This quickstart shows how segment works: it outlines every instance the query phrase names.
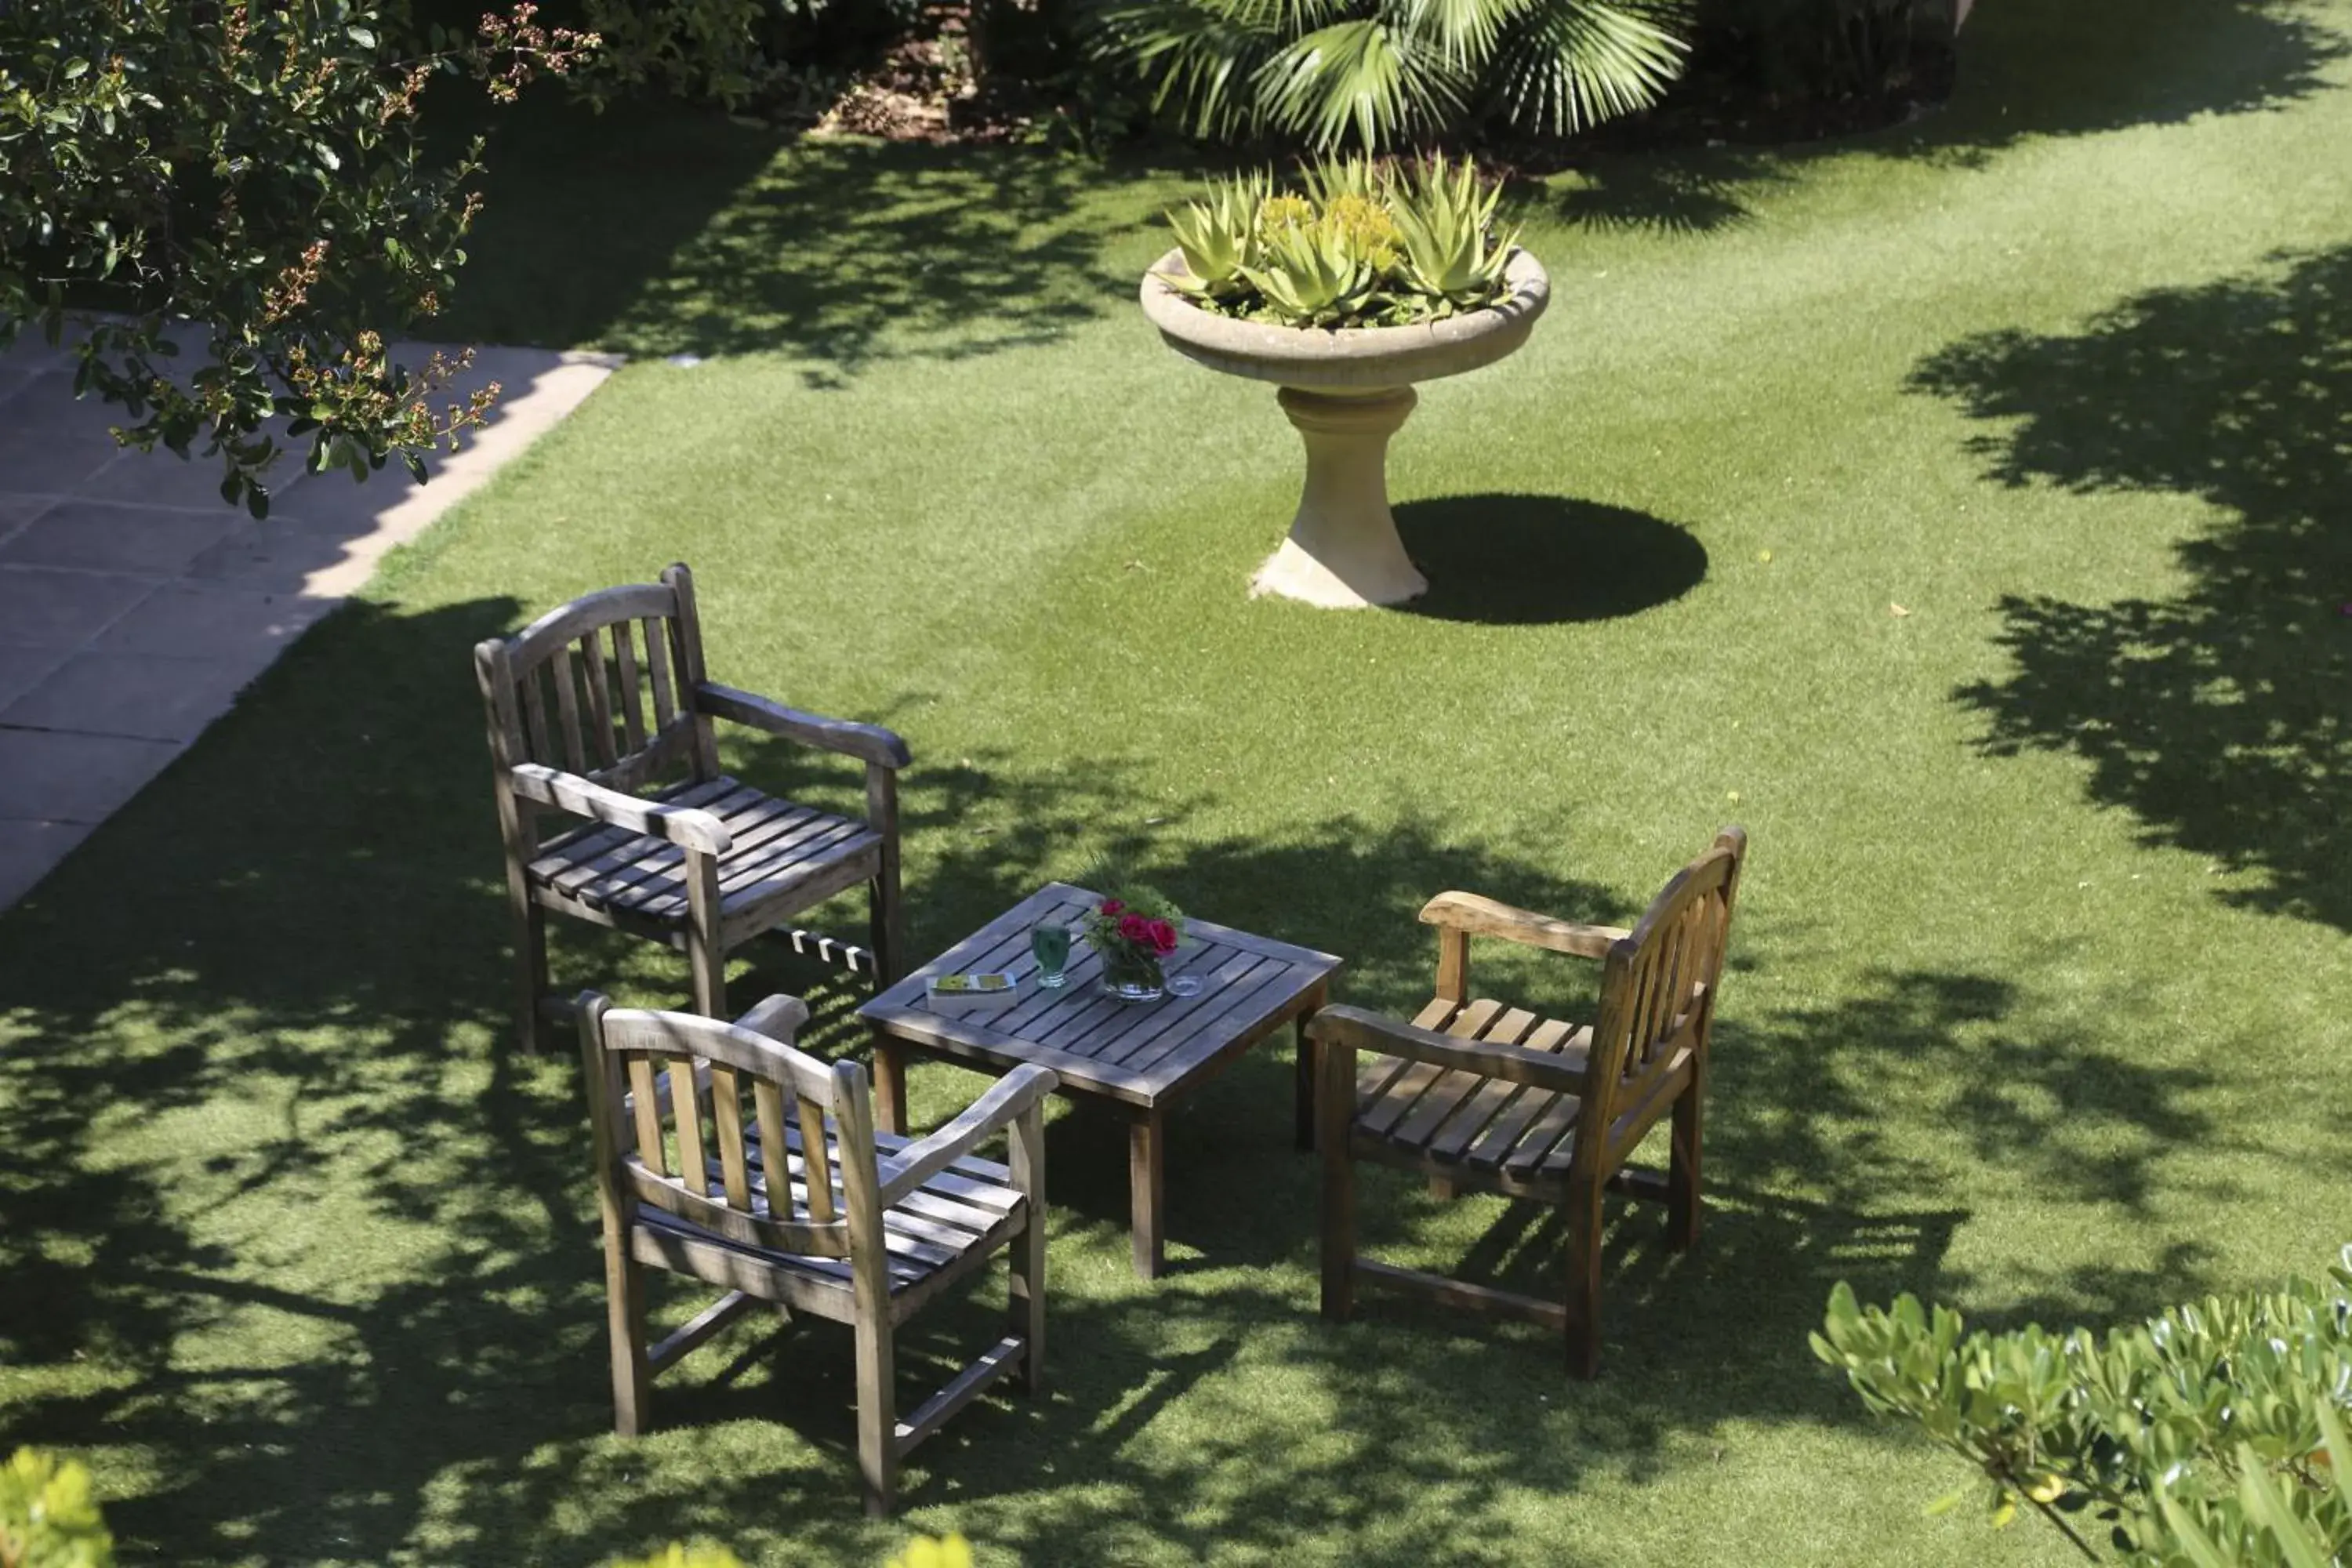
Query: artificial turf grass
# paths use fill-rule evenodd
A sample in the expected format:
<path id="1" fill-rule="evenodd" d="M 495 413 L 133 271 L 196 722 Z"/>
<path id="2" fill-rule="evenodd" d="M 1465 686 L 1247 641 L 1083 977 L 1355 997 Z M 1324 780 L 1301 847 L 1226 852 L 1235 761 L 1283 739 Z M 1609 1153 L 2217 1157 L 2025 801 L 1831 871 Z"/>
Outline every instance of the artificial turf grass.
<path id="1" fill-rule="evenodd" d="M 919 1456 L 908 1521 L 1028 1561 L 2059 1561 L 2055 1542 L 1916 1515 L 1957 1473 L 1859 1412 L 1801 1350 L 1831 1279 L 1932 1291 L 1998 1321 L 2111 1315 L 2314 1264 L 2342 1237 L 2347 1034 L 2340 730 L 2307 703 L 2340 665 L 2312 605 L 2348 563 L 2328 488 L 2345 408 L 2339 271 L 2352 216 L 2324 160 L 2352 118 L 2334 62 L 2283 68 L 2276 112 L 2250 112 L 2243 6 L 2221 9 L 2204 70 L 2109 111 L 2011 135 L 1980 98 L 1916 136 L 1732 170 L 1745 220 L 1703 233 L 1536 225 L 1561 292 L 1529 349 L 1496 373 L 1430 387 L 1392 467 L 1406 529 L 1443 572 L 1427 613 L 1335 617 L 1240 596 L 1293 500 L 1295 449 L 1267 395 L 1167 357 L 1127 303 L 1165 179 L 1053 174 L 1084 204 L 1074 230 L 959 340 L 881 321 L 835 361 L 794 325 L 810 266 L 730 242 L 841 198 L 862 166 L 885 233 L 945 258 L 996 238 L 852 150 L 823 153 L 807 208 L 789 158 L 743 198 L 757 210 L 637 242 L 702 295 L 583 283 L 574 331 L 700 351 L 713 322 L 762 321 L 768 353 L 632 369 L 309 639 L 207 740 L 0 927 L 10 1071 L 2 1079 L 0 1398 L 8 1433 L 88 1449 L 131 1542 L 168 1561 L 588 1563 L 693 1532 L 735 1541 L 754 1562 L 868 1561 L 901 1532 L 856 1519 L 842 1336 L 731 1337 L 656 1393 L 666 1429 L 637 1446 L 610 1440 L 572 1070 L 501 1055 L 506 962 L 468 645 L 583 588 L 693 560 L 721 678 L 904 730 L 917 947 L 930 952 L 1108 842 L 1134 839 L 1190 908 L 1348 954 L 1350 998 L 1406 1006 L 1428 979 L 1420 898 L 1463 885 L 1577 916 L 1622 918 L 1727 817 L 1757 835 L 1710 1104 L 1717 1207 L 1701 1253 L 1666 1260 L 1646 1215 L 1622 1226 L 1605 1285 L 1604 1380 L 1570 1386 L 1544 1337 L 1377 1301 L 1344 1330 L 1313 1319 L 1313 1166 L 1288 1151 L 1287 1063 L 1259 1052 L 1172 1122 L 1172 1277 L 1129 1279 L 1117 1128 L 1055 1115 L 1052 1398 L 987 1404 Z M 1541 1283 L 1557 1266 L 1542 1218 L 1373 1178 L 1366 1224 L 1384 1255 Z M 1972 24 L 1978 91 L 2056 73 L 2042 19 L 2011 9 Z M 559 976 L 669 996 L 679 977 L 661 957 L 563 931 Z M 1554 965 L 1480 953 L 1483 984 L 1539 998 L 1574 994 Z M 988 1295 L 915 1338 L 930 1369 L 988 1331 Z M 1085 306 L 1008 347 L 1023 286 Z M 978 1080 L 919 1071 L 918 1113 L 945 1115 Z M 760 746 L 736 758 L 755 778 L 803 788 L 800 761 Z"/>

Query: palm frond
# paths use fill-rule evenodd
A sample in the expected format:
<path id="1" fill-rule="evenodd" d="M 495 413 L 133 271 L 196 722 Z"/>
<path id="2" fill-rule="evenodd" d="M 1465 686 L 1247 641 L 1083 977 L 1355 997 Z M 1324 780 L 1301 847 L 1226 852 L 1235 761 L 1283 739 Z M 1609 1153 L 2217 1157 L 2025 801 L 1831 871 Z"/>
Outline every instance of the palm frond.
<path id="1" fill-rule="evenodd" d="M 1435 48 L 1412 48 L 1411 36 L 1377 18 L 1355 18 L 1321 27 L 1275 53 L 1256 72 L 1254 82 L 1271 121 L 1287 131 L 1305 135 L 1318 149 L 1329 150 L 1354 137 L 1367 151 L 1375 151 L 1414 125 L 1441 119 L 1459 110 L 1463 100 L 1461 79 Z"/>
<path id="2" fill-rule="evenodd" d="M 1491 55 L 1504 28 L 1536 0 L 1389 0 L 1384 8 L 1399 29 L 1433 43 L 1454 70 L 1466 75 L 1472 73 Z"/>
<path id="3" fill-rule="evenodd" d="M 1090 9 L 1087 22 L 1097 54 L 1129 64 L 1152 85 L 1154 111 L 1174 108 L 1197 135 L 1221 136 L 1253 129 L 1263 114 L 1250 86 L 1255 74 L 1294 30 L 1296 14 L 1321 8 L 1328 0 L 1115 0 Z"/>
<path id="4" fill-rule="evenodd" d="M 1681 71 L 1688 46 L 1639 9 L 1607 0 L 1535 0 L 1506 32 L 1487 76 L 1504 116 L 1517 128 L 1563 136 L 1607 119 L 1651 107 Z"/>

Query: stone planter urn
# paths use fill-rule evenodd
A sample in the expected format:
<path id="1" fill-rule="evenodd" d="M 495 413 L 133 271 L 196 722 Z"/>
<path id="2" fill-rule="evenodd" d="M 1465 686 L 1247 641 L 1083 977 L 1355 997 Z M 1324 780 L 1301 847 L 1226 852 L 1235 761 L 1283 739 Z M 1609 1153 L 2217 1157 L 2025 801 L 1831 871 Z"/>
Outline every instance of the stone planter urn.
<path id="1" fill-rule="evenodd" d="M 1287 327 L 1213 315 L 1195 307 L 1160 275 L 1184 269 L 1181 250 L 1171 250 L 1144 276 L 1141 306 L 1170 348 L 1214 371 L 1276 384 L 1278 403 L 1305 442 L 1307 469 L 1301 500 L 1286 541 L 1255 574 L 1252 589 L 1334 609 L 1399 604 L 1427 591 L 1428 584 L 1405 553 L 1386 498 L 1385 458 L 1388 443 L 1417 405 L 1413 384 L 1476 370 L 1505 357 L 1521 346 L 1549 302 L 1549 277 L 1531 253 L 1515 247 L 1505 272 L 1508 296 L 1496 306 L 1435 321 L 1405 326 L 1332 330 Z"/>

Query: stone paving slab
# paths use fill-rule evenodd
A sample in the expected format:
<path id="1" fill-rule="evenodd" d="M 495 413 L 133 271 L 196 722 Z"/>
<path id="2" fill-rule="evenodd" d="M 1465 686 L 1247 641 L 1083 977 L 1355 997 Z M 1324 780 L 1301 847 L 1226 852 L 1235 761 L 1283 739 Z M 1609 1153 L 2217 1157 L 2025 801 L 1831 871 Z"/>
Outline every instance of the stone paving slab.
<path id="1" fill-rule="evenodd" d="M 16 900 L 198 736 L 283 649 L 362 584 L 388 550 L 412 538 L 586 398 L 618 363 L 607 356 L 485 348 L 452 396 L 493 379 L 505 388 L 492 421 L 420 487 L 395 465 L 357 485 L 345 473 L 300 474 L 295 454 L 274 477 L 271 517 L 259 522 L 220 500 L 216 462 L 121 450 L 107 432 L 121 410 L 72 398 L 69 355 L 25 342 L 0 356 L 0 910 Z M 414 363 L 427 351 L 417 346 L 401 354 Z"/>

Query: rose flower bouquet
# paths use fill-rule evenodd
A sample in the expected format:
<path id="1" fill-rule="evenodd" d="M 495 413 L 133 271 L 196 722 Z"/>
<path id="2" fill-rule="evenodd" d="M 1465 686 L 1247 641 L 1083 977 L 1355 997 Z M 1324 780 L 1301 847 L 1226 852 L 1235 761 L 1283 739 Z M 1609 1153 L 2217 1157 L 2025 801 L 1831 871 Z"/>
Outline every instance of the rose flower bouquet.
<path id="1" fill-rule="evenodd" d="M 1183 914 L 1164 896 L 1147 887 L 1127 885 L 1082 917 L 1083 938 L 1101 958 L 1107 989 L 1130 1000 L 1154 1000 L 1164 991 L 1163 962 L 1177 950 L 1182 936 Z"/>

